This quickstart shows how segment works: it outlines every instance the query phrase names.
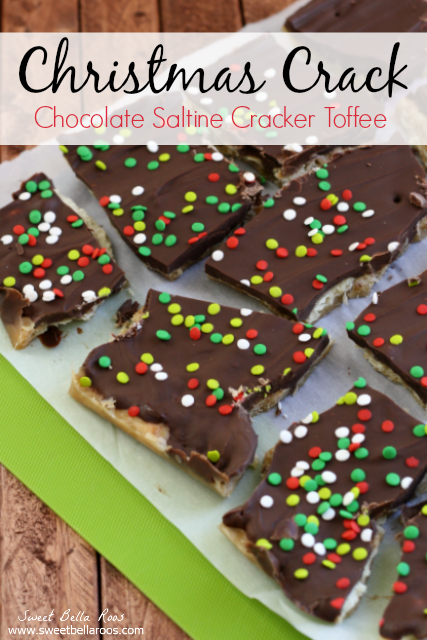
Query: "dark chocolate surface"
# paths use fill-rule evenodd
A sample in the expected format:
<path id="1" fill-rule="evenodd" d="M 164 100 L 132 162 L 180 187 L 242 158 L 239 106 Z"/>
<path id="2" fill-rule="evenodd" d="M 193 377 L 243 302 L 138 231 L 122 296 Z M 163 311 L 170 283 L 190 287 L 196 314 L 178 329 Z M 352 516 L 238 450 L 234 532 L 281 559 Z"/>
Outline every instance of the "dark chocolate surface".
<path id="1" fill-rule="evenodd" d="M 424 427 L 382 394 L 367 386 L 363 379 L 359 379 L 354 387 L 331 409 L 319 416 L 314 411 L 304 420 L 281 433 L 266 477 L 246 504 L 231 511 L 224 516 L 224 525 L 244 530 L 250 542 L 250 550 L 256 555 L 264 569 L 279 583 L 288 597 L 298 606 L 309 613 L 329 621 L 336 619 L 352 589 L 360 579 L 373 546 L 376 528 L 374 517 L 409 499 L 425 472 L 427 463 L 427 441 Z"/>
<path id="2" fill-rule="evenodd" d="M 425 0 L 312 0 L 308 4 L 297 11 L 287 19 L 285 26 L 289 31 L 304 32 L 423 32 L 427 30 L 427 12 Z"/>
<path id="3" fill-rule="evenodd" d="M 169 442 L 170 452 L 189 457 L 194 453 L 205 457 L 209 451 L 219 451 L 220 457 L 215 468 L 231 477 L 241 473 L 252 462 L 257 440 L 247 412 L 268 395 L 283 388 L 294 391 L 298 382 L 329 344 L 329 338 L 322 329 L 306 328 L 268 314 L 211 305 L 206 302 L 150 291 L 146 311 L 148 315 L 140 326 L 136 324 L 129 334 L 94 350 L 84 364 L 85 375 L 91 380 L 93 388 L 105 398 L 114 398 L 116 409 L 124 409 L 146 421 L 165 424 L 170 430 Z M 207 460 L 198 461 L 203 468 L 196 471 L 210 481 L 214 468 Z M 111 359 L 111 368 L 103 368 L 98 362 L 103 355 Z M 141 356 L 148 366 L 148 370 L 138 374 L 134 368 L 141 365 Z M 128 375 L 130 380 L 124 385 L 116 377 L 120 371 Z"/>
<path id="4" fill-rule="evenodd" d="M 43 174 L 36 174 L 14 194 L 14 201 L 0 210 L 1 231 L 0 244 L 0 284 L 2 288 L 1 308 L 3 321 L 7 324 L 13 324 L 22 314 L 32 320 L 36 327 L 41 323 L 53 324 L 69 319 L 80 318 L 104 297 L 121 290 L 125 282 L 124 273 L 102 248 L 82 219 L 56 195 L 52 181 Z"/>
<path id="5" fill-rule="evenodd" d="M 349 336 L 357 345 L 370 351 L 378 361 L 388 366 L 396 373 L 416 392 L 423 402 L 427 404 L 427 272 L 423 272 L 420 277 L 404 281 L 390 288 L 379 295 L 377 304 L 371 303 L 359 316 L 354 323 L 348 323 L 347 327 Z"/>
<path id="6" fill-rule="evenodd" d="M 407 636 L 422 640 L 427 637 L 427 582 L 426 578 L 427 568 L 427 506 L 424 505 L 417 516 L 404 521 L 404 529 L 400 537 L 402 552 L 402 556 L 397 568 L 397 579 L 393 586 L 394 595 L 385 611 L 380 630 L 382 636 L 391 640 L 399 640 Z"/>
<path id="7" fill-rule="evenodd" d="M 106 144 L 89 147 L 69 147 L 65 156 L 75 172 L 93 191 L 121 236 L 138 256 L 147 265 L 167 275 L 201 258 L 207 251 L 220 242 L 234 229 L 245 220 L 252 206 L 251 198 L 261 191 L 261 187 L 254 183 L 246 185 L 236 165 L 225 160 L 221 154 L 207 147 L 192 148 L 188 145 L 164 145 L 160 147 L 153 143 L 146 146 L 111 145 Z"/>
<path id="8" fill-rule="evenodd" d="M 417 222 L 427 213 L 423 197 L 426 191 L 424 171 L 408 146 L 379 146 L 351 151 L 333 160 L 325 167 L 294 181 L 281 190 L 279 197 L 267 203 L 267 208 L 247 225 L 238 245 L 231 248 L 225 244 L 206 262 L 206 273 L 258 298 L 277 312 L 303 320 L 308 317 L 316 302 L 331 288 L 346 278 L 372 274 L 384 268 L 397 257 L 405 244 L 415 238 Z M 420 193 L 416 206 L 412 192 Z"/>

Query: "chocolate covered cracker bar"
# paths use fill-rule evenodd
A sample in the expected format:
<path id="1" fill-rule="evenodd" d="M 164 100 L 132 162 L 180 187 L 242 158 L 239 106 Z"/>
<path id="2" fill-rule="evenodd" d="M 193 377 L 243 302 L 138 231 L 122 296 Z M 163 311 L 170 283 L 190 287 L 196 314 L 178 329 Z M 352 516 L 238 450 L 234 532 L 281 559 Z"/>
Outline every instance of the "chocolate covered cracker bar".
<path id="1" fill-rule="evenodd" d="M 426 578 L 427 568 L 427 505 L 403 509 L 404 530 L 399 536 L 401 542 L 402 556 L 397 566 L 397 578 L 393 585 L 393 596 L 380 623 L 381 636 L 390 640 L 424 640 L 427 636 L 427 582 Z"/>
<path id="2" fill-rule="evenodd" d="M 347 323 L 348 336 L 359 346 L 364 349 L 365 356 L 375 369 L 393 381 L 407 387 L 422 406 L 427 409 L 427 359 L 426 355 L 427 335 L 427 271 L 420 276 L 404 281 L 379 294 L 374 294 L 373 302 L 363 311 L 355 321 Z"/>
<path id="3" fill-rule="evenodd" d="M 236 241 L 224 243 L 206 263 L 206 271 L 209 276 L 259 299 L 276 313 L 313 323 L 348 298 L 366 296 L 387 268 L 407 247 L 410 242 L 424 237 L 426 232 L 425 183 L 424 172 L 409 147 L 395 145 L 358 149 L 345 153 L 317 171 L 293 181 L 279 193 L 278 197 L 265 203 L 266 209 L 245 227 L 244 234 Z"/>
<path id="4" fill-rule="evenodd" d="M 236 165 L 225 160 L 222 154 L 208 147 L 192 148 L 188 145 L 161 146 L 151 143 L 146 146 L 112 146 L 105 144 L 64 148 L 66 158 L 76 173 L 94 193 L 107 213 L 112 223 L 129 246 L 146 265 L 172 280 L 181 275 L 184 269 L 210 252 L 239 225 L 245 221 L 251 211 L 253 203 L 260 207 L 258 196 L 261 189 L 252 173 L 247 184 Z"/>
<path id="5" fill-rule="evenodd" d="M 427 12 L 425 0 L 311 0 L 288 18 L 285 24 L 285 30 L 296 32 L 425 32 L 427 28 Z"/>
<path id="6" fill-rule="evenodd" d="M 1 318 L 15 349 L 25 348 L 36 337 L 46 332 L 49 327 L 65 324 L 75 319 L 88 320 L 99 305 L 109 296 L 121 290 L 125 283 L 125 275 L 113 260 L 111 246 L 105 231 L 100 227 L 82 210 L 77 208 L 69 199 L 61 197 L 55 190 L 52 182 L 43 174 L 36 174 L 13 195 L 14 201 L 0 210 L 1 235 L 0 240 L 0 308 Z"/>
<path id="7" fill-rule="evenodd" d="M 384 395 L 368 387 L 361 377 L 351 390 L 342 397 L 333 408 L 320 415 L 313 411 L 302 422 L 280 432 L 280 441 L 266 457 L 266 476 L 247 503 L 224 515 L 222 530 L 239 549 L 277 581 L 287 596 L 305 612 L 331 622 L 339 622 L 355 608 L 363 593 L 382 534 L 374 518 L 385 514 L 411 497 L 426 471 L 427 459 L 426 429 Z"/>
<path id="8" fill-rule="evenodd" d="M 150 291 L 145 308 L 136 315 L 129 331 L 93 351 L 73 380 L 70 393 L 75 398 L 165 458 L 177 462 L 184 469 L 224 496 L 229 495 L 242 474 L 253 461 L 257 440 L 249 415 L 268 409 L 289 393 L 294 393 L 329 349 L 331 341 L 324 330 L 292 323 L 267 314 L 235 309 L 188 298 Z"/>

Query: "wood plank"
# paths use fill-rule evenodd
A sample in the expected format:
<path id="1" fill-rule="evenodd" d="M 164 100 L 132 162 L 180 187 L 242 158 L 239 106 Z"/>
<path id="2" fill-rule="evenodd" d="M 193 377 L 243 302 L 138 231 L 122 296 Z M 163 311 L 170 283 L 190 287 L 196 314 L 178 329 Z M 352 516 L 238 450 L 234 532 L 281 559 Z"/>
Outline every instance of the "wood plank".
<path id="1" fill-rule="evenodd" d="M 164 32 L 232 32 L 241 28 L 243 24 L 243 18 L 241 12 L 239 0 L 221 0 L 218 2 L 213 2 L 209 0 L 198 1 L 190 0 L 160 0 L 162 28 Z"/>
<path id="2" fill-rule="evenodd" d="M 11 474 L 4 467 L 0 467 L 0 638 L 15 638 L 9 635 L 8 628 L 13 627 L 25 628 L 34 625 L 19 620 L 27 609 L 34 615 L 48 615 L 55 609 L 55 619 L 42 625 L 51 627 L 64 626 L 58 619 L 69 607 L 76 616 L 79 611 L 86 611 L 95 627 L 99 609 L 98 593 L 97 557 L 93 549 Z M 92 640 L 95 635 L 83 635 L 85 639 Z"/>
<path id="3" fill-rule="evenodd" d="M 122 0 L 120 3 L 115 0 L 81 0 L 80 5 L 80 15 L 81 31 L 86 32 L 156 32 L 161 30 L 158 6 L 157 0 Z"/>
<path id="4" fill-rule="evenodd" d="M 245 23 L 249 23 L 264 19 L 282 10 L 294 2 L 296 0 L 263 0 L 261 3 L 260 0 L 242 0 L 242 4 Z"/>
<path id="5" fill-rule="evenodd" d="M 189 640 L 188 636 L 173 622 L 124 577 L 105 559 L 101 558 L 100 566 L 101 574 L 101 605 L 102 611 L 108 609 L 108 615 L 121 617 L 123 614 L 124 618 L 122 622 L 104 623 L 105 627 L 115 625 L 120 631 L 125 627 L 143 627 L 145 640 L 158 640 L 162 638 L 169 640 Z"/>
<path id="6" fill-rule="evenodd" d="M 38 0 L 2 0 L 1 30 L 4 32 L 75 32 L 79 30 L 78 9 L 78 0 L 43 0 L 43 3 Z"/>

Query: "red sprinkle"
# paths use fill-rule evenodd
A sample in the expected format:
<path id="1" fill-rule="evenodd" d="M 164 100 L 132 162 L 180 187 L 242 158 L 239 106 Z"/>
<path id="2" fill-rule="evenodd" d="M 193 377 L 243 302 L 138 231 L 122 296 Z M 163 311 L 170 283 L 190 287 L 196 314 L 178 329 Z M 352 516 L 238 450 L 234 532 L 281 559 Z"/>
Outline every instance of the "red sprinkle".
<path id="1" fill-rule="evenodd" d="M 79 217 L 75 215 L 70 215 L 67 217 L 67 221 L 70 223 L 71 223 L 75 222 L 79 220 Z"/>
<path id="2" fill-rule="evenodd" d="M 36 245 L 37 244 L 37 240 L 36 239 L 33 235 L 29 234 L 28 238 L 28 245 L 32 247 Z"/>
<path id="3" fill-rule="evenodd" d="M 77 263 L 78 265 L 79 266 L 83 268 L 88 266 L 90 263 L 90 261 L 88 257 L 83 257 L 79 258 Z"/>
<path id="4" fill-rule="evenodd" d="M 99 257 L 100 253 L 100 252 L 99 248 L 97 248 L 93 251 L 92 258 L 93 260 L 97 259 Z"/>
<path id="5" fill-rule="evenodd" d="M 342 561 L 342 557 L 339 555 L 335 553 L 332 552 L 327 555 L 327 559 L 336 564 L 340 564 Z"/>
<path id="6" fill-rule="evenodd" d="M 415 552 L 416 547 L 415 543 L 411 540 L 405 540 L 402 546 L 402 551 L 405 553 L 412 553 L 414 550 Z"/>
<path id="7" fill-rule="evenodd" d="M 332 205 L 331 201 L 326 198 L 324 198 L 320 203 L 320 208 L 325 211 L 329 210 L 332 206 Z"/>
<path id="8" fill-rule="evenodd" d="M 220 180 L 220 175 L 217 173 L 212 173 L 208 175 L 208 180 L 211 182 L 216 182 Z"/>
<path id="9" fill-rule="evenodd" d="M 342 198 L 345 200 L 350 200 L 353 196 L 353 195 L 350 189 L 345 189 L 342 193 Z"/>
<path id="10" fill-rule="evenodd" d="M 225 416 L 231 414 L 233 407 L 229 405 L 221 405 L 218 410 L 220 414 Z"/>
<path id="11" fill-rule="evenodd" d="M 276 256 L 279 258 L 284 258 L 288 257 L 288 251 L 286 248 L 280 247 L 276 250 Z"/>
<path id="12" fill-rule="evenodd" d="M 255 339 L 258 335 L 258 331 L 254 329 L 249 329 L 246 333 L 246 337 L 249 339 Z"/>
<path id="13" fill-rule="evenodd" d="M 384 345 L 385 341 L 383 338 L 379 337 L 373 340 L 373 346 L 378 347 L 380 347 Z"/>
<path id="14" fill-rule="evenodd" d="M 341 537 L 345 540 L 350 541 L 354 540 L 357 536 L 356 532 L 355 532 L 351 530 L 348 530 L 344 532 Z"/>
<path id="15" fill-rule="evenodd" d="M 294 324 L 292 330 L 294 334 L 301 334 L 304 330 L 304 325 L 301 323 L 298 322 Z"/>
<path id="16" fill-rule="evenodd" d="M 370 410 L 366 409 L 362 409 L 358 412 L 357 416 L 359 420 L 364 421 L 368 421 L 370 420 L 372 416 L 372 412 Z"/>
<path id="17" fill-rule="evenodd" d="M 347 221 L 344 215 L 335 215 L 333 219 L 333 223 L 338 226 L 340 226 L 345 225 Z"/>
<path id="18" fill-rule="evenodd" d="M 313 257 L 317 256 L 317 250 L 311 247 L 307 249 L 307 254 L 305 254 L 309 257 Z"/>
<path id="19" fill-rule="evenodd" d="M 142 375 L 146 373 L 148 369 L 147 365 L 143 362 L 140 362 L 135 366 L 135 370 L 137 374 Z"/>
<path id="20" fill-rule="evenodd" d="M 189 389 L 196 389 L 199 385 L 199 380 L 195 378 L 191 378 L 188 382 L 187 385 Z"/>
<path id="21" fill-rule="evenodd" d="M 298 351 L 294 353 L 292 357 L 293 357 L 294 362 L 300 364 L 304 363 L 307 359 L 306 355 L 302 352 L 300 351 Z"/>
<path id="22" fill-rule="evenodd" d="M 393 586 L 393 591 L 397 594 L 402 594 L 406 592 L 408 588 L 406 584 L 400 581 L 396 581 Z"/>
<path id="23" fill-rule="evenodd" d="M 294 302 L 294 297 L 290 294 L 284 294 L 281 299 L 282 304 L 287 305 L 293 304 Z"/>
<path id="24" fill-rule="evenodd" d="M 109 196 L 104 196 L 100 198 L 99 203 L 102 207 L 103 207 L 107 206 L 110 202 L 110 200 Z"/>
<path id="25" fill-rule="evenodd" d="M 100 248 L 102 249 L 98 249 L 99 253 L 99 256 L 101 256 L 105 254 L 107 250 L 105 249 L 107 248 Z"/>
<path id="26" fill-rule="evenodd" d="M 359 243 L 356 248 L 356 249 L 360 251 L 361 250 L 367 249 L 366 248 L 367 245 L 364 243 Z"/>
<path id="27" fill-rule="evenodd" d="M 364 243 L 368 246 L 375 244 L 375 239 L 371 237 L 367 237 L 369 238 L 365 238 Z"/>
<path id="28" fill-rule="evenodd" d="M 309 450 L 308 455 L 312 458 L 318 458 L 322 452 L 322 450 L 321 448 L 317 446 L 318 447 L 313 447 Z"/>
<path id="29" fill-rule="evenodd" d="M 270 282 L 273 278 L 274 276 L 273 272 L 270 271 L 264 274 L 263 280 L 266 282 Z"/>
<path id="30" fill-rule="evenodd" d="M 63 298 L 64 297 L 64 293 L 59 289 L 55 288 L 53 288 L 53 291 L 57 297 Z"/>
<path id="31" fill-rule="evenodd" d="M 361 494 L 363 494 L 367 493 L 369 489 L 369 485 L 367 482 L 363 481 L 360 482 L 356 484 L 356 486 L 359 490 Z"/>
<path id="32" fill-rule="evenodd" d="M 336 581 L 336 587 L 340 589 L 347 589 L 350 585 L 351 583 L 349 579 L 345 577 L 341 578 Z"/>
<path id="33" fill-rule="evenodd" d="M 47 258 L 45 259 L 44 259 L 41 265 L 41 266 L 43 269 L 47 269 L 51 267 L 53 263 L 51 259 Z"/>
<path id="34" fill-rule="evenodd" d="M 425 376 L 423 377 L 422 377 L 420 381 L 422 386 L 425 387 L 427 387 L 427 377 Z"/>
<path id="35" fill-rule="evenodd" d="M 351 443 L 348 448 L 350 452 L 354 452 L 356 450 L 361 447 L 360 443 Z"/>
<path id="36" fill-rule="evenodd" d="M 130 236 L 134 235 L 135 231 L 135 229 L 131 226 L 129 225 L 124 227 L 123 232 L 126 236 Z"/>
<path id="37" fill-rule="evenodd" d="M 228 238 L 226 242 L 227 247 L 230 249 L 236 249 L 239 243 L 237 237 L 233 236 L 229 238 Z"/>
<path id="38" fill-rule="evenodd" d="M 191 327 L 189 334 L 191 339 L 195 340 L 199 340 L 201 336 L 201 332 L 199 328 L 197 327 L 193 327 L 192 329 Z"/>
<path id="39" fill-rule="evenodd" d="M 199 239 L 199 237 L 193 237 L 188 240 L 188 244 L 192 244 L 198 241 Z"/>
<path id="40" fill-rule="evenodd" d="M 41 279 L 45 277 L 45 271 L 44 269 L 39 267 L 34 270 L 33 275 L 36 278 Z"/>
<path id="41" fill-rule="evenodd" d="M 341 609 L 344 604 L 345 600 L 345 598 L 336 598 L 330 601 L 331 606 L 337 609 Z"/>
<path id="42" fill-rule="evenodd" d="M 305 554 L 302 559 L 304 564 L 309 565 L 311 565 L 315 563 L 316 561 L 316 556 L 314 553 L 310 552 L 309 552 Z"/>
<path id="43" fill-rule="evenodd" d="M 382 423 L 381 428 L 385 433 L 391 433 L 394 429 L 395 427 L 393 422 L 389 420 L 386 420 Z"/>
<path id="44" fill-rule="evenodd" d="M 140 414 L 140 410 L 139 407 L 135 406 L 133 406 L 128 409 L 128 415 L 131 417 L 136 417 Z"/>
<path id="45" fill-rule="evenodd" d="M 217 403 L 217 399 L 215 395 L 211 394 L 206 398 L 205 403 L 208 407 L 212 407 Z"/>
<path id="46" fill-rule="evenodd" d="M 364 320 L 367 322 L 374 322 L 376 319 L 376 315 L 373 313 L 368 313 L 364 316 Z"/>
<path id="47" fill-rule="evenodd" d="M 15 225 L 13 228 L 13 232 L 17 235 L 21 235 L 25 233 L 25 228 L 21 225 Z"/>
<path id="48" fill-rule="evenodd" d="M 312 283 L 313 288 L 317 289 L 318 290 L 322 289 L 324 286 L 324 284 L 318 280 L 316 278 Z"/>
<path id="49" fill-rule="evenodd" d="M 103 265 L 102 270 L 104 274 L 109 275 L 112 273 L 113 269 L 113 265 L 109 263 L 110 264 Z"/>
<path id="50" fill-rule="evenodd" d="M 288 489 L 294 490 L 298 488 L 300 486 L 298 478 L 290 477 L 289 477 L 286 482 L 286 485 Z"/>
<path id="51" fill-rule="evenodd" d="M 427 313 L 427 305 L 425 304 L 420 304 L 417 308 L 417 313 L 421 315 L 426 315 Z"/>
<path id="52" fill-rule="evenodd" d="M 166 216 L 160 215 L 158 219 L 162 221 L 167 225 L 168 225 L 172 222 L 171 221 L 170 219 L 165 217 Z"/>
<path id="53" fill-rule="evenodd" d="M 343 253 L 344 252 L 340 249 L 332 249 L 330 253 L 332 256 L 337 257 L 341 256 Z"/>
<path id="54" fill-rule="evenodd" d="M 244 235 L 246 233 L 246 229 L 242 227 L 238 227 L 234 232 L 234 235 Z"/>
<path id="55" fill-rule="evenodd" d="M 204 156 L 205 160 L 209 160 L 208 161 L 212 160 L 212 154 L 210 153 L 205 153 Z"/>
<path id="56" fill-rule="evenodd" d="M 366 429 L 367 428 L 363 425 L 358 423 L 355 423 L 351 428 L 353 433 L 365 433 Z"/>
<path id="57" fill-rule="evenodd" d="M 410 468 L 416 468 L 419 466 L 420 462 L 418 459 L 413 456 L 412 457 L 408 457 L 405 462 L 406 462 L 406 465 Z"/>
<path id="58" fill-rule="evenodd" d="M 256 268 L 260 270 L 266 270 L 268 266 L 268 263 L 264 260 L 259 260 L 256 264 Z"/>

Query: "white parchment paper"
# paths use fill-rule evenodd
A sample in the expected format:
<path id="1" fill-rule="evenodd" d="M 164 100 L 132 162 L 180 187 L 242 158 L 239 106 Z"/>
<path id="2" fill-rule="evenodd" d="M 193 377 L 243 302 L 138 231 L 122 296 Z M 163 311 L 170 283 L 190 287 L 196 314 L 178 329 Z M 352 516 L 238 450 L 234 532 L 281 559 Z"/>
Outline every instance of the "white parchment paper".
<path id="1" fill-rule="evenodd" d="M 199 549 L 220 572 L 250 598 L 256 598 L 314 640 L 354 640 L 378 638 L 378 623 L 389 597 L 399 555 L 398 545 L 394 540 L 397 518 L 390 522 L 379 556 L 375 561 L 368 592 L 356 613 L 339 627 L 333 627 L 310 618 L 299 611 L 286 599 L 278 586 L 237 551 L 218 529 L 223 513 L 248 499 L 260 480 L 259 470 L 249 470 L 231 498 L 225 500 L 67 396 L 72 368 L 77 370 L 93 347 L 109 340 L 114 327 L 113 317 L 120 304 L 132 294 L 142 304 L 149 287 L 228 305 L 266 311 L 257 302 L 218 283 L 211 282 L 203 272 L 203 264 L 194 265 L 178 281 L 171 283 L 145 268 L 110 226 L 107 216 L 84 185 L 78 181 L 57 148 L 50 146 L 43 146 L 24 153 L 17 160 L 0 164 L 0 206 L 7 204 L 13 191 L 36 171 L 44 171 L 63 194 L 70 197 L 106 228 L 111 237 L 119 264 L 125 269 L 132 288 L 109 300 L 99 309 L 94 319 L 87 323 L 77 322 L 66 327 L 64 339 L 58 348 L 49 351 L 37 340 L 24 351 L 14 352 L 4 329 L 0 325 L 0 351 L 11 363 L 68 422 Z M 304 416 L 314 409 L 320 412 L 329 408 L 361 374 L 372 386 L 390 395 L 399 404 L 421 420 L 425 420 L 425 415 L 406 390 L 391 383 L 373 370 L 346 335 L 344 322 L 354 319 L 368 303 L 369 298 L 352 301 L 321 320 L 320 325 L 326 327 L 335 341 L 332 351 L 297 395 L 283 403 L 284 416 L 275 416 L 273 412 L 256 417 L 253 424 L 259 436 L 259 458 L 276 443 L 281 429 Z M 377 289 L 381 290 L 406 277 L 415 275 L 427 268 L 427 241 L 413 245 L 399 262 L 391 268 Z M 83 334 L 76 333 L 79 326 L 83 329 Z"/>

